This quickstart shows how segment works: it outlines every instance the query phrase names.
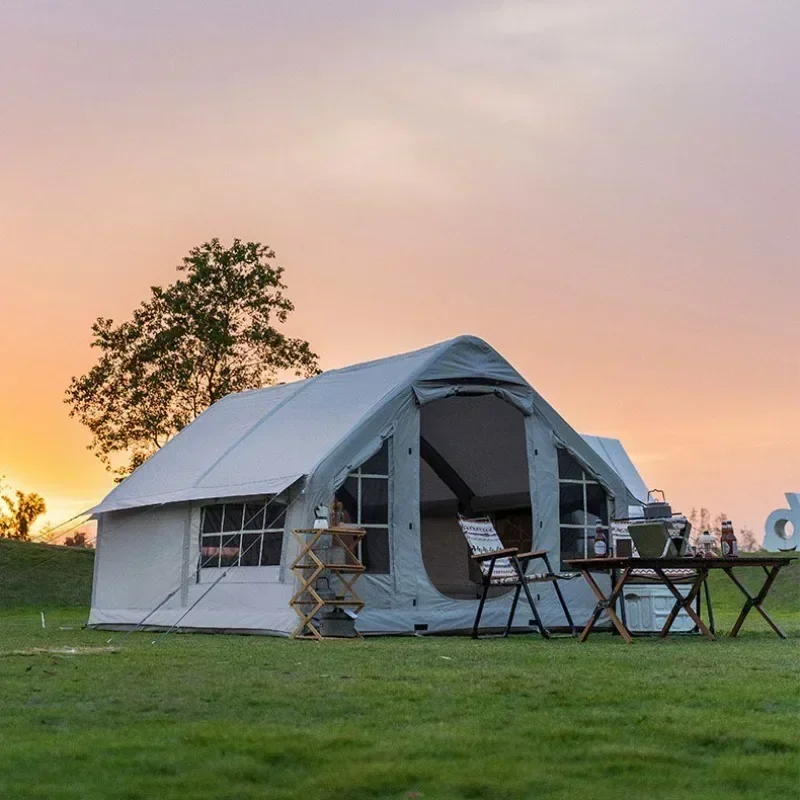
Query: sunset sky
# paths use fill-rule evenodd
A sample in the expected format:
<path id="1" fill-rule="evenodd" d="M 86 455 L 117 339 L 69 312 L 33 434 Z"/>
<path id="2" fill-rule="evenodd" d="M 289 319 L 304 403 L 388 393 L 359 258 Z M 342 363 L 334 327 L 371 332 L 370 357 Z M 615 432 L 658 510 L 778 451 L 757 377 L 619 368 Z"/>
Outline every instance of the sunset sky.
<path id="1" fill-rule="evenodd" d="M 276 250 L 297 309 L 288 330 L 309 340 L 327 368 L 408 350 L 462 333 L 480 335 L 506 356 L 578 431 L 621 438 L 649 484 L 664 489 L 678 511 L 704 505 L 762 533 L 764 518 L 800 485 L 800 9 L 798 0 L 679 2 L 458 2 L 421 0 L 317 2 L 154 0 L 6 0 L 0 7 L 0 469 L 11 485 L 44 494 L 53 524 L 98 501 L 112 484 L 62 400 L 69 379 L 93 365 L 89 327 L 99 314 L 123 320 L 155 284 L 169 283 L 188 248 L 214 237 L 260 240 Z"/>

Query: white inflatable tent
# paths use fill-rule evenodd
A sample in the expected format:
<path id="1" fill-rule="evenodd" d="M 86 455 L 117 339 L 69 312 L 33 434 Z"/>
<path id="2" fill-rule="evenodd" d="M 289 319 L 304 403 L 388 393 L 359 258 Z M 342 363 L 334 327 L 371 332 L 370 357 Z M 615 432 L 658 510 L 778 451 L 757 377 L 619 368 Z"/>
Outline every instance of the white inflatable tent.
<path id="1" fill-rule="evenodd" d="M 621 476 L 611 462 L 621 457 L 614 440 L 583 440 L 498 352 L 478 338 L 465 335 L 418 351 L 324 373 L 308 380 L 230 395 L 209 408 L 110 493 L 93 511 L 99 524 L 90 627 L 125 628 L 145 622 L 150 627 L 290 634 L 299 620 L 288 604 L 297 586 L 289 568 L 297 552 L 290 530 L 312 526 L 315 506 L 341 500 L 351 519 L 367 528 L 362 557 L 368 568 L 356 586 L 366 604 L 356 626 L 364 634 L 462 631 L 471 627 L 478 597 L 465 544 L 457 525 L 457 512 L 492 515 L 504 544 L 548 550 L 554 563 L 590 550 L 596 524 L 642 501 L 634 478 Z M 576 621 L 587 616 L 595 602 L 580 580 L 563 585 Z M 540 592 L 540 609 L 547 625 L 564 624 L 550 586 Z M 505 593 L 487 602 L 483 624 L 503 624 L 510 598 Z M 529 616 L 521 607 L 514 625 L 527 629 Z"/>

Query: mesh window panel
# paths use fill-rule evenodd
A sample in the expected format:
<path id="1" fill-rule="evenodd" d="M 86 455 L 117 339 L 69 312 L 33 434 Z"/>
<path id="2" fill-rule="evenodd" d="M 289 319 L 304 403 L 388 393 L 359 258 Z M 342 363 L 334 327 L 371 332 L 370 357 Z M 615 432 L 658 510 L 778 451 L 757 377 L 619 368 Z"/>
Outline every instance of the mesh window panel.
<path id="1" fill-rule="evenodd" d="M 358 478 L 354 477 L 348 477 L 340 488 L 336 494 L 336 498 L 342 502 L 345 513 L 346 511 L 345 521 L 355 523 L 359 521 L 358 514 Z"/>
<path id="2" fill-rule="evenodd" d="M 383 444 L 380 450 L 373 456 L 361 465 L 361 473 L 365 474 L 388 475 L 388 466 L 389 445 L 387 439 Z"/>
<path id="3" fill-rule="evenodd" d="M 276 528 L 283 528 L 287 506 L 286 500 L 282 498 L 270 498 L 267 502 L 266 508 L 264 529 Z"/>
<path id="4" fill-rule="evenodd" d="M 243 521 L 244 504 L 226 504 L 223 522 L 223 532 L 232 532 L 241 530 Z"/>
<path id="5" fill-rule="evenodd" d="M 390 574 L 390 562 L 388 530 L 377 528 L 366 528 L 367 533 L 362 542 L 362 560 L 367 572 L 374 574 Z"/>
<path id="6" fill-rule="evenodd" d="M 579 463 L 563 448 L 557 448 L 558 457 L 559 475 L 560 479 L 581 480 L 583 476 L 583 470 Z"/>
<path id="7" fill-rule="evenodd" d="M 262 533 L 247 533 L 242 535 L 242 541 L 241 566 L 260 566 L 261 546 Z"/>
<path id="8" fill-rule="evenodd" d="M 222 527 L 222 513 L 223 505 L 211 505 L 203 507 L 203 516 L 202 533 L 217 533 L 221 531 Z"/>
<path id="9" fill-rule="evenodd" d="M 561 523 L 583 522 L 582 517 L 573 517 L 574 512 L 583 512 L 583 486 L 580 484 L 561 483 L 559 489 L 559 511 Z"/>
<path id="10" fill-rule="evenodd" d="M 261 531 L 264 527 L 264 508 L 265 504 L 263 502 L 259 503 L 246 503 L 244 507 L 244 525 L 242 529 L 252 531 Z"/>
<path id="11" fill-rule="evenodd" d="M 204 535 L 201 540 L 200 559 L 201 568 L 206 567 L 218 567 L 221 549 L 221 536 L 217 535 Z"/>
<path id="12" fill-rule="evenodd" d="M 268 533 L 264 533 L 263 552 L 261 562 L 261 566 L 275 566 L 280 565 L 280 561 L 283 533 Z"/>
<path id="13" fill-rule="evenodd" d="M 604 525 L 608 525 L 608 510 L 607 497 L 603 487 L 597 484 L 587 485 L 587 510 L 589 514 L 599 518 Z"/>
<path id="14" fill-rule="evenodd" d="M 238 533 L 222 537 L 222 545 L 220 557 L 220 566 L 226 567 L 235 565 L 237 564 L 241 547 L 241 535 Z"/>
<path id="15" fill-rule="evenodd" d="M 361 478 L 361 522 L 366 525 L 373 524 L 388 524 L 389 511 L 388 506 L 388 480 L 379 478 Z"/>

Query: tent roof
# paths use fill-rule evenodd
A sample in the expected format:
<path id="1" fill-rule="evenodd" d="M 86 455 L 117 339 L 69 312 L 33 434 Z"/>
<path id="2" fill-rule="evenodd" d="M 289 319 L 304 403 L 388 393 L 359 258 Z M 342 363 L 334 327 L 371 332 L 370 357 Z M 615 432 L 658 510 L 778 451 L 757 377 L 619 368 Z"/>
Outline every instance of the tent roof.
<path id="1" fill-rule="evenodd" d="M 593 449 L 619 476 L 632 495 L 643 503 L 647 500 L 648 490 L 646 484 L 633 463 L 621 442 L 617 439 L 596 436 L 582 435 L 582 437 Z"/>
<path id="2" fill-rule="evenodd" d="M 493 348 L 477 337 L 463 336 L 416 351 L 326 372 L 306 380 L 229 395 L 211 406 L 105 497 L 92 513 L 202 499 L 278 493 L 314 471 L 319 463 L 358 429 L 360 424 L 402 392 L 414 391 L 421 401 L 435 399 L 447 384 L 466 383 L 501 387 L 505 397 L 528 413 L 537 412 L 553 426 L 557 435 L 602 477 L 608 466 Z"/>

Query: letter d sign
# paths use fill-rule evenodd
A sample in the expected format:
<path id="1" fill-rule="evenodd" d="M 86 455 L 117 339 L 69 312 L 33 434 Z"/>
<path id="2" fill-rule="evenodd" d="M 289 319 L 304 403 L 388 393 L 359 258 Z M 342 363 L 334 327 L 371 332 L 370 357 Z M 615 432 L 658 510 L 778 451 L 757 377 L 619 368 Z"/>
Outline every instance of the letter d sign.
<path id="1" fill-rule="evenodd" d="M 767 551 L 786 551 L 796 549 L 800 541 L 800 494 L 794 493 L 785 493 L 790 508 L 776 510 L 767 518 L 763 546 Z M 791 531 L 788 529 L 791 524 Z"/>

